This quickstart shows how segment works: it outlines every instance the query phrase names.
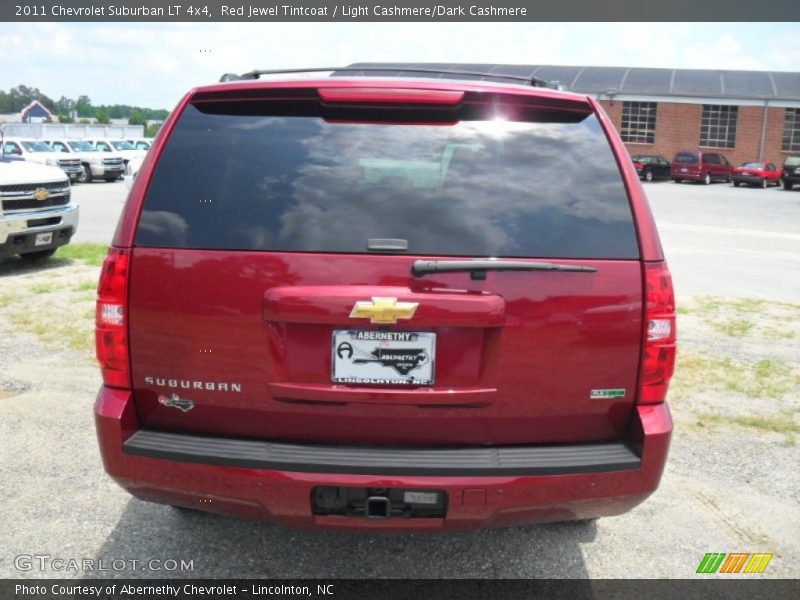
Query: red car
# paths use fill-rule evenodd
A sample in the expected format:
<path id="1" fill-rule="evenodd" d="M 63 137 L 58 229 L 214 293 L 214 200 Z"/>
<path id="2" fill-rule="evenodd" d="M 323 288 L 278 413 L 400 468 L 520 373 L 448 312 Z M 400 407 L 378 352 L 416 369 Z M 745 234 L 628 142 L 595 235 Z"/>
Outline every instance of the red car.
<path id="1" fill-rule="evenodd" d="M 671 279 L 641 182 L 613 125 L 593 98 L 555 90 L 537 81 L 521 84 L 450 79 L 349 76 L 344 70 L 335 77 L 259 79 L 260 72 L 191 90 L 170 115 L 137 174 L 100 279 L 97 306 L 97 355 L 104 379 L 95 404 L 96 427 L 105 470 L 124 488 L 141 500 L 275 522 L 294 528 L 449 531 L 620 515 L 656 491 L 667 457 L 672 425 L 666 397 L 675 359 L 675 308 Z M 566 172 L 558 166 L 574 160 L 586 167 Z"/>
<path id="2" fill-rule="evenodd" d="M 741 166 L 733 168 L 731 178 L 734 186 L 738 187 L 742 183 L 759 186 L 765 188 L 771 185 L 779 186 L 781 183 L 781 178 L 782 170 L 772 163 L 764 162 L 745 162 Z"/>
<path id="3" fill-rule="evenodd" d="M 720 182 L 729 182 L 731 178 L 731 166 L 726 157 L 718 153 L 691 151 L 681 151 L 675 155 L 671 167 L 671 177 L 677 184 L 685 180 L 699 182 L 707 185 L 715 181 Z"/>

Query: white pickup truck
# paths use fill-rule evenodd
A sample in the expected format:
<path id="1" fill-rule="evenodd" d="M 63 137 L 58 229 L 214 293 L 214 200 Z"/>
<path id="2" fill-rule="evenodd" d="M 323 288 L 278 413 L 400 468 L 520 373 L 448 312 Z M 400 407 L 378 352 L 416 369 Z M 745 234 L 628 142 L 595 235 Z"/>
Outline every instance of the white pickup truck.
<path id="1" fill-rule="evenodd" d="M 108 182 L 112 182 L 122 177 L 125 171 L 125 164 L 122 156 L 117 154 L 101 152 L 86 140 L 55 139 L 48 142 L 54 151 L 77 156 L 81 161 L 84 173 L 79 181 L 89 183 L 96 179 L 103 179 Z"/>
<path id="2" fill-rule="evenodd" d="M 67 244 L 77 229 L 79 217 L 79 206 L 72 200 L 70 183 L 63 171 L 59 168 L 21 160 L 0 154 L 0 259 L 15 254 L 28 261 L 41 261 L 51 257 L 58 247 Z"/>
<path id="3" fill-rule="evenodd" d="M 17 156 L 29 162 L 34 162 L 46 165 L 59 167 L 68 176 L 71 181 L 77 181 L 83 176 L 83 170 L 80 158 L 76 156 L 54 151 L 45 141 L 32 139 L 5 137 L 4 142 L 4 152 L 13 156 Z"/>
<path id="4" fill-rule="evenodd" d="M 94 145 L 94 147 L 100 151 L 122 156 L 127 169 L 128 163 L 132 160 L 136 159 L 143 160 L 148 151 L 141 149 L 137 149 L 130 143 L 126 140 L 114 139 L 95 139 L 93 140 L 86 140 Z"/>

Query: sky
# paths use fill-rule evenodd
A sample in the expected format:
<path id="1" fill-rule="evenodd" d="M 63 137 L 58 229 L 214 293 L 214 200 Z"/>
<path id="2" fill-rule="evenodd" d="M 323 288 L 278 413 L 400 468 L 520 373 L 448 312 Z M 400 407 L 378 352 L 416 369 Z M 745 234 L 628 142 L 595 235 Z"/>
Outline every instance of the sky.
<path id="1" fill-rule="evenodd" d="M 797 71 L 800 67 L 800 23 L 223 23 L 205 24 L 183 23 L 0 23 L 0 90 L 22 84 L 37 87 L 51 98 L 89 96 L 94 104 L 124 104 L 171 109 L 190 87 L 217 81 L 222 73 L 274 68 L 345 65 L 354 62 L 460 62 Z"/>

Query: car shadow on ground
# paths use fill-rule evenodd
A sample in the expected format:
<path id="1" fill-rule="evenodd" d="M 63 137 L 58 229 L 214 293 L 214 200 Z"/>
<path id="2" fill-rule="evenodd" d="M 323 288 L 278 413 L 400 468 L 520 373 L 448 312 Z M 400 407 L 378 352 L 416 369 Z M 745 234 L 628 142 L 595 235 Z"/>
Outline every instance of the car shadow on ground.
<path id="1" fill-rule="evenodd" d="M 596 522 L 573 522 L 524 527 L 492 529 L 460 534 L 364 534 L 333 532 L 306 532 L 288 531 L 271 524 L 247 521 L 148 503 L 131 498 L 127 503 L 116 526 L 96 555 L 107 564 L 120 559 L 161 560 L 193 560 L 193 569 L 169 572 L 145 569 L 114 571 L 114 577 L 288 578 L 589 578 L 580 546 L 596 539 Z M 85 573 L 90 577 L 108 577 L 110 572 Z"/>
<path id="2" fill-rule="evenodd" d="M 12 256 L 4 258 L 0 258 L 0 277 L 25 273 L 43 272 L 78 263 L 75 259 L 67 258 L 63 258 L 56 256 L 40 262 L 23 260 L 18 256 Z"/>

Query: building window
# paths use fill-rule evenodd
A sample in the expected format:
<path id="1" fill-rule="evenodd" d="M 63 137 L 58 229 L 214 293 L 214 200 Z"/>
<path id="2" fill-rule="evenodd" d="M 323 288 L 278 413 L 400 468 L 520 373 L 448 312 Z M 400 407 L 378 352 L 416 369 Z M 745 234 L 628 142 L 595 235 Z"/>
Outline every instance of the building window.
<path id="1" fill-rule="evenodd" d="M 653 144 L 655 140 L 655 131 L 656 123 L 657 103 L 653 102 L 624 101 L 622 107 L 621 136 L 623 142 Z"/>
<path id="2" fill-rule="evenodd" d="M 735 148 L 736 131 L 738 116 L 738 106 L 708 105 L 704 104 L 702 112 L 700 146 L 724 148 Z"/>
<path id="3" fill-rule="evenodd" d="M 800 152 L 800 109 L 796 108 L 787 108 L 786 111 L 782 142 L 782 150 L 788 152 Z"/>

